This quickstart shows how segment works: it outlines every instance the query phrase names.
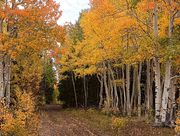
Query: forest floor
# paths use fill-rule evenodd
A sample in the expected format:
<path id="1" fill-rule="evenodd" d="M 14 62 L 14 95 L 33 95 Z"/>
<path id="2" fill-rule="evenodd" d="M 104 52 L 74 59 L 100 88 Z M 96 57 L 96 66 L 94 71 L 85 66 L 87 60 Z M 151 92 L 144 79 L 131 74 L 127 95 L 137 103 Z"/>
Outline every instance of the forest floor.
<path id="1" fill-rule="evenodd" d="M 92 109 L 85 110 L 81 109 L 76 110 L 74 109 L 64 109 L 59 106 L 52 105 L 50 106 L 45 106 L 41 111 L 41 122 L 40 133 L 39 131 L 40 136 L 174 136 L 175 134 L 173 129 L 167 128 L 156 128 L 152 127 L 152 125 L 148 120 L 141 118 L 143 119 L 131 118 L 124 118 L 108 116 L 96 110 Z"/>

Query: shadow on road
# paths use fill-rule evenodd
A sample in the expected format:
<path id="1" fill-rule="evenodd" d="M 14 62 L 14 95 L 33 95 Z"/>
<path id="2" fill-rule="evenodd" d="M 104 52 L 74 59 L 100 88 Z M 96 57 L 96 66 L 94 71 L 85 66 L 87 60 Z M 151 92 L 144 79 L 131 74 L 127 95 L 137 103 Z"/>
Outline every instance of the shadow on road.
<path id="1" fill-rule="evenodd" d="M 63 106 L 64 105 L 58 104 L 48 104 L 50 105 L 45 105 L 41 107 L 40 106 L 40 110 L 47 111 L 57 111 L 62 110 Z"/>

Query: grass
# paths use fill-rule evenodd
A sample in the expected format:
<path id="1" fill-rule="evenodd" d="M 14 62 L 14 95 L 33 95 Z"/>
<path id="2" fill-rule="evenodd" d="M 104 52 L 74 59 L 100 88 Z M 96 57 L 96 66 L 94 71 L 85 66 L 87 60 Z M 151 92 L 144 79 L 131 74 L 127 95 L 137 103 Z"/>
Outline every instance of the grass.
<path id="1" fill-rule="evenodd" d="M 67 109 L 62 111 L 65 115 L 73 117 L 85 123 L 86 124 L 88 124 L 88 127 L 94 129 L 97 133 L 97 131 L 100 132 L 100 135 L 105 135 L 110 136 L 108 135 L 115 136 L 174 136 L 175 134 L 174 130 L 169 128 L 156 128 L 152 127 L 152 123 L 151 121 L 144 118 L 139 119 L 135 117 L 128 118 L 126 117 L 122 117 L 110 116 L 106 115 L 100 111 L 93 109 L 86 109 L 88 110 L 80 109 Z"/>
<path id="2" fill-rule="evenodd" d="M 75 109 L 68 109 L 64 111 L 63 112 L 67 115 L 68 115 L 72 116 L 85 123 L 89 125 L 90 128 L 100 129 L 99 130 L 103 132 L 101 133 L 107 132 L 111 130 L 111 118 L 108 116 L 107 116 L 96 110 L 92 109 L 85 110 L 83 109 L 73 110 Z"/>

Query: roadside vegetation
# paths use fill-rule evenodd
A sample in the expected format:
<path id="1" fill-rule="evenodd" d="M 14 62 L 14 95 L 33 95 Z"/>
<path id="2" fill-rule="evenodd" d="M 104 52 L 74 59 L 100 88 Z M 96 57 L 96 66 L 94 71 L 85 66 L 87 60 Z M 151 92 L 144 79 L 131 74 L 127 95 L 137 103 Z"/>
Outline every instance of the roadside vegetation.
<path id="1" fill-rule="evenodd" d="M 176 132 L 172 129 L 168 128 L 162 128 L 152 127 L 152 120 L 145 118 L 138 119 L 137 117 L 124 117 L 120 116 L 108 115 L 96 109 L 67 109 L 63 109 L 59 108 L 56 106 L 52 106 L 50 111 L 49 108 L 45 110 L 46 112 L 44 113 L 48 114 L 50 119 L 54 124 L 63 126 L 65 127 L 59 127 L 59 131 L 64 131 L 68 133 L 68 128 L 64 126 L 65 125 L 69 124 L 69 126 L 74 126 L 69 128 L 73 128 L 74 135 L 80 134 L 83 136 L 87 136 L 85 135 L 91 136 L 95 135 L 100 136 L 174 136 Z M 85 131 L 88 131 L 89 133 L 84 134 Z M 67 134 L 65 133 L 61 133 L 60 135 Z M 53 131 L 58 131 L 58 130 L 53 129 L 55 130 Z M 45 132 L 45 127 L 44 130 Z"/>

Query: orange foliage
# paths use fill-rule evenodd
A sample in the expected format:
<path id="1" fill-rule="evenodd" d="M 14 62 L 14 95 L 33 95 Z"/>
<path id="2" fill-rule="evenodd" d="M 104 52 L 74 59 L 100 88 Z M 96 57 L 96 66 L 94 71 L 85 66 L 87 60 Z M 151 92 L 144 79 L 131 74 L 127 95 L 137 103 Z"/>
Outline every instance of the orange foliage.
<path id="1" fill-rule="evenodd" d="M 25 136 L 24 135 L 32 136 L 30 135 L 37 136 L 37 130 L 39 126 L 39 120 L 36 111 L 35 107 L 38 103 L 37 99 L 40 93 L 40 83 L 42 79 L 43 71 L 43 58 L 47 52 L 51 49 L 57 48 L 57 42 L 63 42 L 64 32 L 63 28 L 57 24 L 57 21 L 61 15 L 61 11 L 59 11 L 59 5 L 53 0 L 42 1 L 36 0 L 24 0 L 20 1 L 14 0 L 9 0 L 8 3 L 4 3 L 0 2 L 0 18 L 3 23 L 1 26 L 3 31 L 0 35 L 0 50 L 10 55 L 16 63 L 11 65 L 12 76 L 13 78 L 11 84 L 13 90 L 11 95 L 13 95 L 16 99 L 12 102 L 14 107 L 10 107 L 13 109 L 9 109 L 1 105 L 0 110 L 0 125 L 3 135 Z"/>
<path id="2" fill-rule="evenodd" d="M 56 3 L 52 0 L 41 2 L 37 0 L 33 1 L 28 1 L 24 0 L 20 2 L 18 2 L 12 1 L 14 6 L 12 8 L 11 4 L 7 4 L 7 5 L 0 9 L 0 16 L 4 17 L 3 19 L 5 24 L 7 24 L 9 28 L 13 29 L 13 31 L 8 31 L 8 36 L 4 37 L 5 38 L 3 43 L 1 43 L 0 48 L 1 49 L 7 52 L 13 56 L 11 57 L 16 57 L 17 53 L 23 51 L 23 48 L 27 48 L 25 47 L 28 46 L 37 51 L 42 51 L 57 45 L 57 42 L 61 42 L 62 41 L 63 33 L 63 28 L 57 25 L 57 21 L 61 15 L 61 11 L 59 11 L 59 4 Z"/>
<path id="3" fill-rule="evenodd" d="M 19 90 L 17 90 L 16 96 L 18 100 L 16 104 L 16 107 L 14 107 L 14 111 L 12 113 L 10 109 L 2 105 L 4 104 L 1 104 L 0 107 L 0 123 L 1 133 L 5 136 L 11 135 L 16 136 L 24 136 L 22 135 L 34 136 L 38 135 L 39 122 L 39 118 L 37 114 L 34 109 L 35 104 L 34 102 L 33 95 L 30 93 L 23 92 L 23 93 Z"/>

